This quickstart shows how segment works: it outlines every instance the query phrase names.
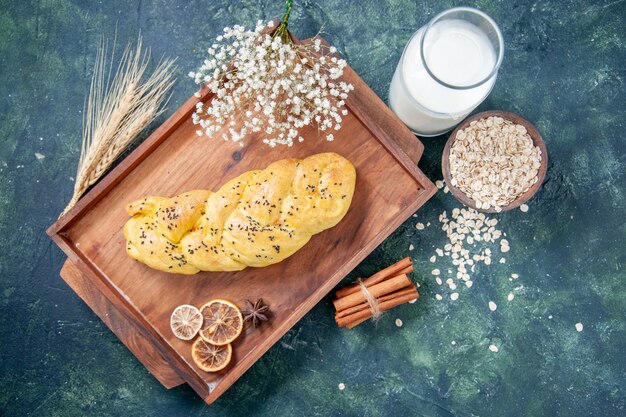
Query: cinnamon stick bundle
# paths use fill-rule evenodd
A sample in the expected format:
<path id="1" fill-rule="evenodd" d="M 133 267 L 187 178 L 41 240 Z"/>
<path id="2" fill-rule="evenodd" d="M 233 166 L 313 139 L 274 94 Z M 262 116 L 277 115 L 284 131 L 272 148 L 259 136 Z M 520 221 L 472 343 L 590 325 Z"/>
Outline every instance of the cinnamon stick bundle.
<path id="1" fill-rule="evenodd" d="M 412 260 L 408 257 L 396 263 L 361 281 L 337 291 L 333 303 L 336 310 L 335 319 L 339 327 L 346 327 L 350 329 L 380 313 L 402 304 L 419 298 L 419 293 L 407 274 L 413 271 Z"/>
<path id="2" fill-rule="evenodd" d="M 410 257 L 407 257 L 390 266 L 363 280 L 363 283 L 367 286 L 375 285 L 385 279 L 394 276 L 402 274 L 406 274 L 413 271 L 413 265 Z M 340 289 L 335 294 L 336 298 L 341 298 L 347 295 L 360 291 L 359 284 L 353 284 L 353 285 Z"/>

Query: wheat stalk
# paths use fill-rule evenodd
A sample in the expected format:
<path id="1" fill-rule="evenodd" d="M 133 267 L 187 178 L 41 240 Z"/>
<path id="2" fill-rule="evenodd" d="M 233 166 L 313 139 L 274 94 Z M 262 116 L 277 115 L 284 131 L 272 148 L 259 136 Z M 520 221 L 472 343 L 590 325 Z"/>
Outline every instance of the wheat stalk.
<path id="1" fill-rule="evenodd" d="M 140 36 L 134 51 L 130 44 L 125 48 L 114 74 L 112 62 L 107 67 L 107 45 L 104 41 L 100 44 L 96 57 L 89 95 L 86 101 L 83 122 L 81 153 L 77 171 L 73 195 L 62 215 L 71 209 L 90 186 L 96 183 L 112 164 L 128 147 L 142 130 L 164 111 L 163 106 L 168 97 L 168 93 L 174 82 L 172 71 L 174 60 L 167 59 L 161 62 L 145 82 L 141 82 L 150 58 L 150 52 L 142 53 L 142 41 Z"/>

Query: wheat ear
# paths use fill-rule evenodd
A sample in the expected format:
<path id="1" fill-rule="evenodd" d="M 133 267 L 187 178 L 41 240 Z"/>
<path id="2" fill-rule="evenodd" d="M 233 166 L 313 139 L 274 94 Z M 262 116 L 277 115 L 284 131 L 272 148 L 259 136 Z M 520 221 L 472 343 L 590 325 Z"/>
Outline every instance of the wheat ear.
<path id="1" fill-rule="evenodd" d="M 94 65 L 94 70 L 83 116 L 83 125 L 81 154 L 78 166 L 73 195 L 62 215 L 71 209 L 90 186 L 96 183 L 112 164 L 128 147 L 138 135 L 144 129 L 163 112 L 168 93 L 174 82 L 173 76 L 174 60 L 168 59 L 161 62 L 145 82 L 141 82 L 150 58 L 150 52 L 142 53 L 142 41 L 140 36 L 135 49 L 130 44 L 125 48 L 114 74 L 112 64 L 107 65 L 107 44 L 103 41 L 99 46 Z"/>

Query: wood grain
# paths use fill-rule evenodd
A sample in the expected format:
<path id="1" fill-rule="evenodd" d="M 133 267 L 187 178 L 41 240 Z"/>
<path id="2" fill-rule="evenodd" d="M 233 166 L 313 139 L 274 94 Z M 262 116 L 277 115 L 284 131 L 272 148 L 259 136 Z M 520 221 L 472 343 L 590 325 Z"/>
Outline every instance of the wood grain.
<path id="1" fill-rule="evenodd" d="M 168 363 L 164 358 L 136 328 L 133 323 L 126 319 L 120 312 L 93 284 L 80 270 L 75 264 L 67 260 L 62 267 L 60 275 L 72 289 L 98 316 L 120 340 L 138 359 L 161 384 L 169 389 L 185 382 Z"/>
<path id="2" fill-rule="evenodd" d="M 93 286 L 131 325 L 154 349 L 150 354 L 131 349 L 138 356 L 160 355 L 178 375 L 209 403 L 216 399 L 309 310 L 391 233 L 434 194 L 436 189 L 415 165 L 423 150 L 421 144 L 352 70 L 348 69 L 343 77 L 356 88 L 347 103 L 350 112 L 333 142 L 326 142 L 313 128 L 304 132 L 305 142 L 273 152 L 253 137 L 243 149 L 232 143 L 197 137 L 190 116 L 197 101 L 193 96 L 173 116 L 95 187 L 69 212 L 47 231 Z M 263 168 L 273 161 L 287 157 L 303 158 L 316 152 L 337 152 L 351 161 L 357 170 L 357 183 L 352 206 L 343 220 L 335 227 L 313 237 L 307 245 L 290 258 L 278 264 L 259 269 L 251 268 L 235 273 L 202 273 L 192 276 L 178 276 L 155 271 L 131 259 L 125 253 L 122 229 L 127 218 L 124 207 L 128 201 L 152 194 L 167 196 L 197 188 L 216 189 L 230 178 L 250 169 Z M 262 297 L 272 307 L 272 323 L 255 330 L 248 327 L 235 343 L 232 364 L 223 372 L 211 374 L 198 370 L 190 355 L 191 343 L 175 339 L 169 328 L 169 315 L 177 305 L 185 303 L 200 305 L 215 297 L 227 298 L 242 306 L 244 299 Z M 201 90 L 201 96 L 204 101 L 211 99 L 207 90 Z"/>
<path id="3" fill-rule="evenodd" d="M 451 178 L 449 162 L 450 149 L 456 137 L 457 132 L 466 128 L 472 121 L 494 116 L 499 117 L 517 124 L 524 126 L 527 130 L 535 146 L 540 147 L 542 160 L 537 175 L 537 182 L 531 186 L 528 190 L 516 199 L 506 206 L 502 207 L 502 211 L 507 211 L 516 208 L 525 203 L 533 197 L 542 185 L 547 172 L 548 160 L 547 148 L 541 135 L 534 125 L 527 120 L 516 114 L 508 112 L 494 110 L 479 113 L 466 119 L 453 131 L 445 145 L 442 157 L 442 173 L 446 184 L 454 196 L 462 203 L 467 206 L 482 212 L 489 213 L 494 213 L 497 211 L 493 208 L 487 209 L 479 209 L 475 207 L 475 202 L 457 187 L 451 184 Z"/>
<path id="4" fill-rule="evenodd" d="M 168 389 L 181 384 L 185 381 L 178 375 L 158 351 L 154 349 L 150 342 L 136 331 L 128 328 L 133 327 L 132 321 L 125 318 L 113 305 L 107 298 L 80 270 L 76 265 L 67 259 L 61 271 L 61 275 L 68 284 L 121 340 L 124 344 L 161 383 Z M 423 148 L 422 144 L 413 137 L 402 136 L 409 141 L 404 141 L 404 145 L 414 152 L 406 152 L 416 166 L 421 156 Z M 420 146 L 410 146 L 415 142 Z"/>

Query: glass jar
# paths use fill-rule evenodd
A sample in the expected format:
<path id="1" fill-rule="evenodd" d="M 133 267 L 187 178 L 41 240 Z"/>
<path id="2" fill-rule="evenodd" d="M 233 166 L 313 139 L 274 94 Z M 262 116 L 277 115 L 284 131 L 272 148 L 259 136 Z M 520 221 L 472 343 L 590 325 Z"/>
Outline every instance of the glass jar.
<path id="1" fill-rule="evenodd" d="M 499 68 L 503 59 L 504 47 L 502 35 L 496 23 L 488 16 L 479 10 L 467 7 L 457 7 L 445 11 L 435 16 L 427 25 L 422 27 L 411 37 L 404 50 L 395 72 L 390 86 L 389 97 L 390 107 L 403 122 L 416 134 L 422 136 L 436 136 L 447 132 L 460 122 L 488 96 L 494 86 Z"/>

